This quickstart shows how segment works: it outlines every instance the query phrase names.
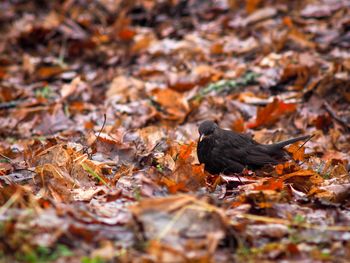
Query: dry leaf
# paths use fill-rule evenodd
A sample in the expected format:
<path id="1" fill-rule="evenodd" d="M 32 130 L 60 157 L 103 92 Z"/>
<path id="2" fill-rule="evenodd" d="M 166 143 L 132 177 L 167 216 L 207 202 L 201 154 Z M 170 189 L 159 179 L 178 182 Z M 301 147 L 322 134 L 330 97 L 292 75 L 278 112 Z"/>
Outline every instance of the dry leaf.
<path id="1" fill-rule="evenodd" d="M 288 104 L 275 98 L 273 102 L 262 108 L 258 109 L 256 118 L 255 122 L 248 123 L 247 127 L 252 128 L 256 128 L 262 126 L 268 126 L 273 124 L 282 116 L 295 111 L 296 109 L 296 104 L 288 103 Z"/>
<path id="2" fill-rule="evenodd" d="M 154 100 L 165 110 L 164 117 L 166 119 L 172 120 L 181 121 L 185 118 L 189 110 L 189 106 L 186 99 L 185 98 L 182 94 L 177 92 L 170 89 L 157 89 L 153 91 Z"/>

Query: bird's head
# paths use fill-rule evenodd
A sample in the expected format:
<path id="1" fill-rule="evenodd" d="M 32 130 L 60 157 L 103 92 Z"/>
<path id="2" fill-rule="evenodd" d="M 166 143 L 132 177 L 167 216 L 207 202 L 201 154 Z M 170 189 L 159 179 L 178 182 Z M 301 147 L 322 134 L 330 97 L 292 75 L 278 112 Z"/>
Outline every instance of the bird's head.
<path id="1" fill-rule="evenodd" d="M 209 136 L 214 133 L 214 132 L 218 127 L 218 126 L 214 121 L 208 120 L 201 123 L 198 129 L 200 135 L 199 140 L 200 141 L 202 141 L 204 138 Z"/>

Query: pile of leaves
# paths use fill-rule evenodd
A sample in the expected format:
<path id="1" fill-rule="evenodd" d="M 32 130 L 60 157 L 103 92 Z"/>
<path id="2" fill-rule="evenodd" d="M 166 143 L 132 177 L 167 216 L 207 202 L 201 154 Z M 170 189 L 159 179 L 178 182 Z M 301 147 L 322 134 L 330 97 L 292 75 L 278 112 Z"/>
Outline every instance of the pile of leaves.
<path id="1" fill-rule="evenodd" d="M 248 0 L 244 1 L 156 0 L 120 1 L 94 0 L 60 1 L 1 1 L 0 9 L 0 262 L 125 262 L 136 261 L 157 262 L 211 262 L 279 260 L 341 261 L 350 258 L 350 179 L 349 175 L 350 129 L 350 3 L 345 0 L 270 1 Z M 292 158 L 286 163 L 256 171 L 246 171 L 238 178 L 233 175 L 210 175 L 198 161 L 196 153 L 198 123 L 206 119 L 216 120 L 221 127 L 250 134 L 260 143 L 270 143 L 302 134 L 312 134 L 313 138 L 304 145 L 294 144 L 287 149 Z"/>

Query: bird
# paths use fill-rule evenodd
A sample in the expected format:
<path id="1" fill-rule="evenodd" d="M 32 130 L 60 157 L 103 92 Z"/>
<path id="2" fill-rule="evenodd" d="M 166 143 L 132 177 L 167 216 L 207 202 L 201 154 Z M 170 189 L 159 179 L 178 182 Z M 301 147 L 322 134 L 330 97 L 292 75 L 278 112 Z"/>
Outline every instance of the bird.
<path id="1" fill-rule="evenodd" d="M 228 130 L 221 129 L 214 121 L 206 120 L 199 125 L 198 131 L 200 136 L 199 137 L 197 147 L 197 154 L 199 162 L 204 165 L 204 169 L 211 174 L 222 174 L 240 173 L 246 168 L 251 170 L 255 170 L 269 164 L 274 165 L 282 162 L 288 155 L 283 148 L 286 146 L 299 141 L 309 140 L 312 136 L 308 135 L 298 137 L 272 144 L 262 144 L 257 142 L 247 135 Z"/>

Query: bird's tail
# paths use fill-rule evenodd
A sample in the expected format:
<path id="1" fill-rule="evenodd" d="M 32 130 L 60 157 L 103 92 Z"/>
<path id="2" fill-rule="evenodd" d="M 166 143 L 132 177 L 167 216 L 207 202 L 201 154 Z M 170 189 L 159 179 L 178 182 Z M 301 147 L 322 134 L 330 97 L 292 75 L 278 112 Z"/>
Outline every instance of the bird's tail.
<path id="1" fill-rule="evenodd" d="M 276 149 L 281 149 L 286 146 L 294 143 L 299 141 L 303 141 L 308 140 L 314 136 L 311 135 L 304 135 L 306 136 L 302 136 L 294 138 L 279 142 L 275 144 L 270 144 L 271 148 Z"/>
<path id="2" fill-rule="evenodd" d="M 306 136 L 302 136 L 291 139 L 284 141 L 272 144 L 265 144 L 265 146 L 268 151 L 268 152 L 275 153 L 281 150 L 282 150 L 282 148 L 290 144 L 300 141 L 304 141 L 308 140 L 314 136 L 310 135 L 304 135 Z"/>

